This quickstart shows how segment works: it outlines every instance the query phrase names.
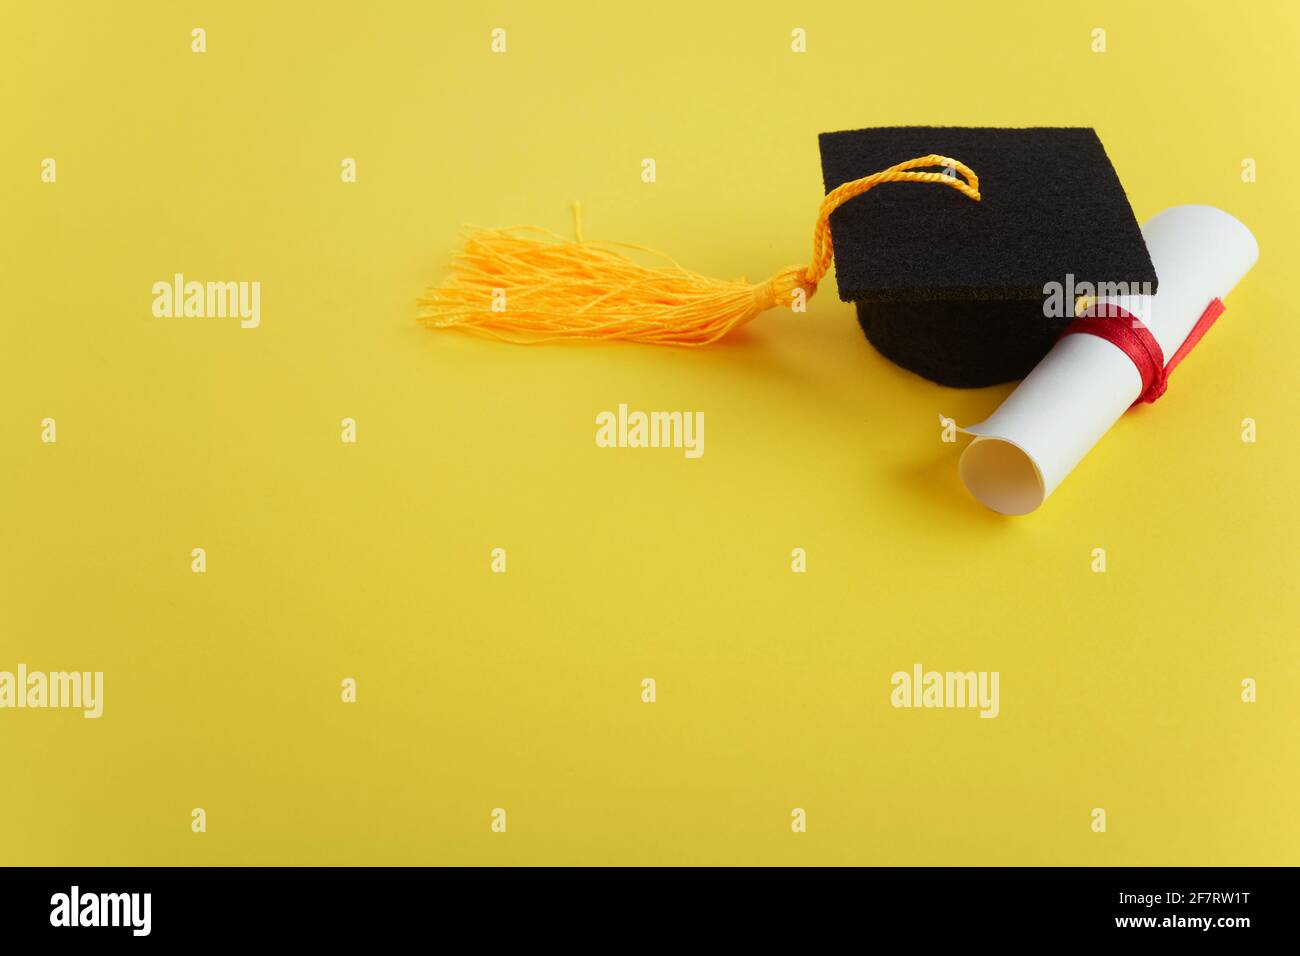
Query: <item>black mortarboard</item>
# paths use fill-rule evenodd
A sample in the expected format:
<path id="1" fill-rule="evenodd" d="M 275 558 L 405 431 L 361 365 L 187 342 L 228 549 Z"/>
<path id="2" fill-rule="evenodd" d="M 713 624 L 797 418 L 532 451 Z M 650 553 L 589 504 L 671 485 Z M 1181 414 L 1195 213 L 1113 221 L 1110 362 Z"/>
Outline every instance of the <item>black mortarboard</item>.
<path id="1" fill-rule="evenodd" d="M 1135 292 L 1156 290 L 1155 271 L 1127 197 L 1095 131 L 1089 128 L 1025 128 L 893 127 L 821 134 L 820 149 L 826 191 L 914 156 L 933 154 L 958 158 L 978 174 L 981 202 L 967 202 L 949 191 L 902 183 L 875 189 L 844 204 L 829 216 L 840 298 L 855 302 L 866 338 L 888 359 L 942 385 L 975 387 L 1022 378 L 1044 356 L 1071 320 L 1072 302 L 1056 316 L 1044 309 L 1046 284 L 1123 283 Z"/>

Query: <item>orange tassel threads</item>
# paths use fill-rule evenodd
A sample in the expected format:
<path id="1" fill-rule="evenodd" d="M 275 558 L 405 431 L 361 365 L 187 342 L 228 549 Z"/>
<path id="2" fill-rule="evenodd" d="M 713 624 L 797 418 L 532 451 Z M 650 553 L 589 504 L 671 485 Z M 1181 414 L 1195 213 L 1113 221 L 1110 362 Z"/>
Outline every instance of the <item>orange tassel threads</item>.
<path id="1" fill-rule="evenodd" d="M 457 329 L 517 344 L 581 340 L 625 340 L 651 344 L 695 347 L 711 344 L 773 306 L 789 306 L 800 296 L 811 297 L 833 261 L 829 216 L 840 206 L 883 182 L 942 183 L 979 202 L 978 179 L 974 172 L 956 159 L 930 154 L 844 184 L 825 195 L 814 230 L 813 255 L 810 265 L 787 267 L 760 284 L 713 279 L 687 270 L 664 255 L 635 245 L 584 241 L 578 224 L 574 241 L 534 227 L 474 230 L 467 237 L 464 249 L 454 256 L 446 281 L 418 301 L 425 310 L 420 318 L 428 327 Z M 633 250 L 660 258 L 667 264 L 654 267 L 641 265 L 618 250 Z M 964 180 L 945 172 L 914 172 L 919 168 L 937 166 L 958 171 Z"/>

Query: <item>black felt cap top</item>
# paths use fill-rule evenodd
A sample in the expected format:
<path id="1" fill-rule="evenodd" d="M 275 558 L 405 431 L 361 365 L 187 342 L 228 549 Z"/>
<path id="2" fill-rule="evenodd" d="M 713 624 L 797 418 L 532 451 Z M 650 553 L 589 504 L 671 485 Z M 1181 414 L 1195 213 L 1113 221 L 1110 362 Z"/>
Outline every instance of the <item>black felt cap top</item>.
<path id="1" fill-rule="evenodd" d="M 1029 128 L 891 127 L 821 134 L 820 143 L 825 190 L 931 152 L 957 159 L 978 174 L 982 200 L 978 203 L 939 183 L 883 183 L 845 204 L 830 217 L 839 296 L 846 301 L 958 301 L 1043 299 L 1046 282 L 1099 282 L 1148 283 L 1156 289 L 1156 274 L 1127 197 L 1095 131 L 1089 128 Z"/>

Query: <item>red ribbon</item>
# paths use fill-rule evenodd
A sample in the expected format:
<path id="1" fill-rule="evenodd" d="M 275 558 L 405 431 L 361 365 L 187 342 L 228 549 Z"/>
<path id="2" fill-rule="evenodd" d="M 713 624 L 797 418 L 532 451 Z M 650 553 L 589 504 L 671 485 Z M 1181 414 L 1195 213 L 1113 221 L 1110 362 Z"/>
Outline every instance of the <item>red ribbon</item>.
<path id="1" fill-rule="evenodd" d="M 1141 377 L 1142 389 L 1134 404 L 1155 402 L 1166 391 L 1170 374 L 1200 340 L 1223 312 L 1225 307 L 1219 298 L 1215 298 L 1206 308 L 1180 347 L 1166 365 L 1160 346 L 1146 325 L 1128 311 L 1109 303 L 1092 307 L 1076 318 L 1062 333 L 1062 337 L 1076 333 L 1091 334 L 1110 342 L 1126 354 L 1133 362 Z"/>

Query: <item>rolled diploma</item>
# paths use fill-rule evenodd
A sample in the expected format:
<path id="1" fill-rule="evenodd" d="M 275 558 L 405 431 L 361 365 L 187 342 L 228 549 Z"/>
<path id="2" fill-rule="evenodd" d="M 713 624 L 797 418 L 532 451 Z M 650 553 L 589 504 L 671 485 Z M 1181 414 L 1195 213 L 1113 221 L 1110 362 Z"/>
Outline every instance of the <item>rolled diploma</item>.
<path id="1" fill-rule="evenodd" d="M 1063 337 L 987 420 L 961 429 L 976 438 L 962 453 L 958 471 L 968 490 L 984 505 L 1003 514 L 1022 515 L 1036 510 L 1139 396 L 1142 379 L 1131 359 L 1114 344 L 1091 334 L 1073 334 Z M 1216 208 L 1199 204 L 1168 208 L 1148 221 L 1142 231 L 1159 280 L 1156 295 L 1098 299 L 1098 304 L 1115 303 L 1143 321 L 1161 347 L 1166 362 L 1182 344 L 1212 299 L 1225 297 L 1258 260 L 1258 243 L 1240 221 Z"/>

